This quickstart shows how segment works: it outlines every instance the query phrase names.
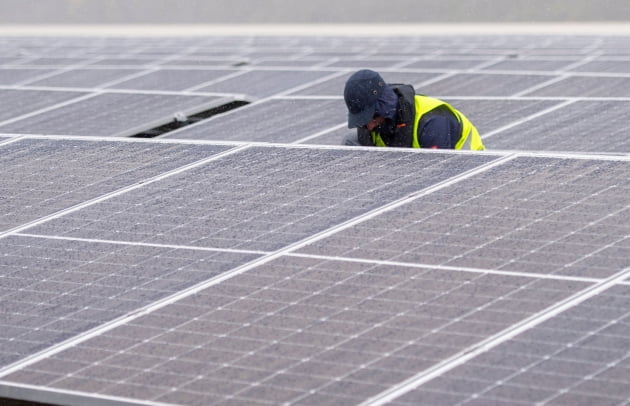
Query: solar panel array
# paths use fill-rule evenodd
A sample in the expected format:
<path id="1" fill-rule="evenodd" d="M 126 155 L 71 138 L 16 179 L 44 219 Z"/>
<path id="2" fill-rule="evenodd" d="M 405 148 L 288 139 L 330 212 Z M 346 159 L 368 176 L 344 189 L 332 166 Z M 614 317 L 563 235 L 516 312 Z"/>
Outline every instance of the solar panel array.
<path id="1" fill-rule="evenodd" d="M 630 38 L 619 36 L 341 36 L 228 36 L 167 38 L 117 37 L 6 37 L 0 39 L 0 191 L 0 398 L 68 405 L 345 405 L 630 404 L 630 124 Z M 345 78 L 360 68 L 376 68 L 389 83 L 412 83 L 419 92 L 450 101 L 477 125 L 488 149 L 483 152 L 341 147 L 347 128 L 342 91 Z M 130 138 L 236 101 L 244 105 L 151 138 Z"/>

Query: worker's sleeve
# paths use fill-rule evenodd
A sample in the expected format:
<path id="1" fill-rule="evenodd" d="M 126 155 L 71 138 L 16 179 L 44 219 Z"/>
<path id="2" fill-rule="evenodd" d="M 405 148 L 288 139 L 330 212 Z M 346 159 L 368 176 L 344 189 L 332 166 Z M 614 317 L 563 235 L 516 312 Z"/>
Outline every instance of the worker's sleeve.
<path id="1" fill-rule="evenodd" d="M 421 148 L 427 148 L 452 149 L 457 141 L 461 125 L 450 111 L 441 108 L 437 108 L 423 115 L 418 127 L 418 138 Z"/>
<path id="2" fill-rule="evenodd" d="M 366 128 L 357 128 L 357 133 L 359 144 L 363 146 L 374 146 L 374 144 L 370 133 L 368 129 Z"/>

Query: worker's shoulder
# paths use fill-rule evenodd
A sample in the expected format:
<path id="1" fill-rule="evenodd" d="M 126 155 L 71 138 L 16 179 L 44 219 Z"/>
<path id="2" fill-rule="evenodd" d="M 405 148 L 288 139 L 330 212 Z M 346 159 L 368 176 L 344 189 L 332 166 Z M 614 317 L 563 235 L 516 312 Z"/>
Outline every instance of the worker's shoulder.
<path id="1" fill-rule="evenodd" d="M 393 84 L 389 84 L 389 85 L 395 92 L 401 96 L 403 96 L 408 99 L 413 99 L 416 94 L 415 88 L 411 84 L 407 84 L 391 83 Z"/>

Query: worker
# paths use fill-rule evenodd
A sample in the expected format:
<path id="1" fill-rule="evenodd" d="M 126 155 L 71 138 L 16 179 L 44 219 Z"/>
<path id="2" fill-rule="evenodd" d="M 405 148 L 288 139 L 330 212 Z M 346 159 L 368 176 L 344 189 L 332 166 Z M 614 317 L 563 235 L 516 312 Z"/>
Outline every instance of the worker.
<path id="1" fill-rule="evenodd" d="M 349 77 L 345 84 L 344 97 L 348 112 L 348 129 L 357 128 L 356 132 L 345 137 L 343 144 L 348 145 L 453 149 L 461 149 L 468 143 L 471 150 L 484 150 L 484 146 L 476 128 L 463 114 L 444 101 L 422 95 L 417 95 L 412 85 L 404 84 L 387 84 L 377 72 L 365 69 L 356 72 Z"/>

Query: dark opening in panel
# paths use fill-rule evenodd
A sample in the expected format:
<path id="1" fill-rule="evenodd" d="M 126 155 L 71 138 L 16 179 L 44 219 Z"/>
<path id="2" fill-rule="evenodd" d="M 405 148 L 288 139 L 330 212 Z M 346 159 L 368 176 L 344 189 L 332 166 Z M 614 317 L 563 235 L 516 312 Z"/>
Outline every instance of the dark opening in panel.
<path id="1" fill-rule="evenodd" d="M 250 103 L 248 101 L 236 100 L 228 103 L 199 112 L 192 115 L 188 116 L 183 113 L 176 113 L 171 122 L 133 135 L 130 137 L 143 138 L 153 138 L 186 126 L 190 125 L 218 114 L 224 113 Z"/>

